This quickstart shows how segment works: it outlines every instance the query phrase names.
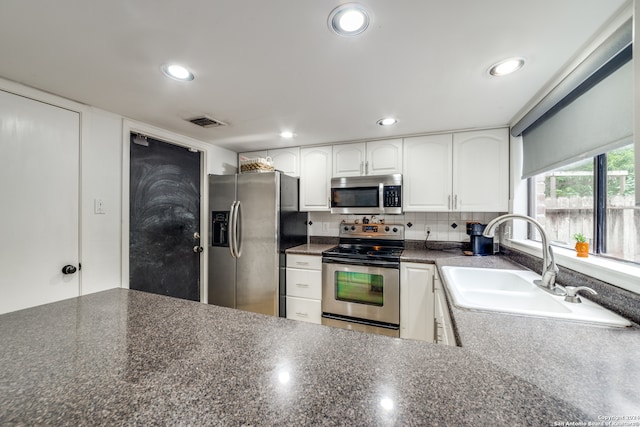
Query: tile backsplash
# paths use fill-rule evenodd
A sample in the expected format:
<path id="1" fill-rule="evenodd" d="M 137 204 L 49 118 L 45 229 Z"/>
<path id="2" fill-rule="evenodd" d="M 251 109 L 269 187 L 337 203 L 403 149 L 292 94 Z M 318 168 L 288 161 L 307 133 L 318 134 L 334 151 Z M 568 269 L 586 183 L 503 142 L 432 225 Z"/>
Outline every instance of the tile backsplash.
<path id="1" fill-rule="evenodd" d="M 423 240 L 427 237 L 426 228 L 430 229 L 429 240 L 442 241 L 469 242 L 469 237 L 466 233 L 466 222 L 473 221 L 485 224 L 502 213 L 493 212 L 489 213 L 485 212 L 410 212 L 400 215 L 375 215 L 374 221 L 383 219 L 386 224 L 405 224 L 405 240 Z M 358 218 L 361 222 L 364 216 L 371 220 L 373 215 L 340 215 L 327 212 L 309 212 L 308 216 L 310 223 L 308 231 L 310 236 L 330 236 L 337 237 L 339 233 L 339 226 L 342 221 L 353 222 Z"/>

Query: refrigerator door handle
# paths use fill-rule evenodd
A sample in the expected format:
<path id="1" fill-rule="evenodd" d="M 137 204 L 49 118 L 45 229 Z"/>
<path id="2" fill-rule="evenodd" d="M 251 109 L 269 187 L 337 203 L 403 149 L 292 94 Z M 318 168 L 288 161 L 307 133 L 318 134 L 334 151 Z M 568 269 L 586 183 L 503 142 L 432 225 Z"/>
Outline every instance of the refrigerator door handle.
<path id="1" fill-rule="evenodd" d="M 234 247 L 235 247 L 235 217 L 236 201 L 234 201 L 230 207 L 229 220 L 228 238 L 229 248 L 230 253 L 233 258 L 236 258 Z"/>
<path id="2" fill-rule="evenodd" d="M 236 258 L 240 257 L 242 253 L 242 245 L 243 241 L 242 237 L 242 215 L 241 202 L 237 200 L 236 205 L 235 217 L 236 215 L 235 224 L 237 232 L 235 240 L 235 246 Z"/>

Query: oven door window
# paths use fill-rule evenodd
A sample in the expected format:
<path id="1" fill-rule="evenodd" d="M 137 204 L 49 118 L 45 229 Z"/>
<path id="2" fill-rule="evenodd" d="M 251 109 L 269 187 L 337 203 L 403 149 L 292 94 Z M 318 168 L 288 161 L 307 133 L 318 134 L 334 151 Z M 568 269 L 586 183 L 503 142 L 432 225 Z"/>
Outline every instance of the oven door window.
<path id="1" fill-rule="evenodd" d="M 347 208 L 352 207 L 379 207 L 379 191 L 378 187 L 360 187 L 356 188 L 332 188 L 331 206 L 336 208 L 341 207 Z"/>
<path id="2" fill-rule="evenodd" d="M 366 304 L 377 306 L 383 306 L 383 292 L 384 282 L 383 275 L 358 272 L 337 271 L 335 274 L 335 294 L 337 300 Z"/>

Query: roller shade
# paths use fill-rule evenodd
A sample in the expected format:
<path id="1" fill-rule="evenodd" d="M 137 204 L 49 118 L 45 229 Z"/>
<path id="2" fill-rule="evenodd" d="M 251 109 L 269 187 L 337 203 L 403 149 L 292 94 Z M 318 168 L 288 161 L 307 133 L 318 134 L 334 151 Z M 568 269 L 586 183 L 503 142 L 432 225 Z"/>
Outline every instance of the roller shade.
<path id="1" fill-rule="evenodd" d="M 517 123 L 510 129 L 513 136 L 523 136 L 523 178 L 529 177 L 624 145 L 631 142 L 633 135 L 633 85 L 632 48 L 633 20 L 628 20 L 595 50 Z"/>
<path id="2" fill-rule="evenodd" d="M 581 159 L 590 157 L 633 143 L 633 64 L 629 61 L 620 68 L 576 99 L 540 123 L 536 123 L 523 132 L 523 179 L 572 163 Z"/>

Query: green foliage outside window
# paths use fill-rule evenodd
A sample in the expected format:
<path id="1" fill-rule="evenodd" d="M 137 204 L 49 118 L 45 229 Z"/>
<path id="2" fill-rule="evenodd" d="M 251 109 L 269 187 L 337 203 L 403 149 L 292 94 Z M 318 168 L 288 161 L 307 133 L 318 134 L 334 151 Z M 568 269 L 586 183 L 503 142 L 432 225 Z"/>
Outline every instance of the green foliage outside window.
<path id="1" fill-rule="evenodd" d="M 552 186 L 550 180 L 555 179 L 555 197 L 593 197 L 594 191 L 593 161 L 589 159 L 561 170 L 564 172 L 576 172 L 576 175 L 571 176 L 561 176 L 550 174 L 545 177 L 545 196 L 550 198 Z M 610 172 L 616 172 L 627 171 L 623 181 L 619 175 L 609 175 L 607 181 L 607 196 L 622 195 L 626 196 L 635 194 L 635 171 L 634 150 L 633 145 L 616 150 L 607 153 L 607 170 Z M 589 174 L 580 175 L 579 172 L 589 172 Z M 620 187 L 624 181 L 624 188 L 622 192 Z"/>

